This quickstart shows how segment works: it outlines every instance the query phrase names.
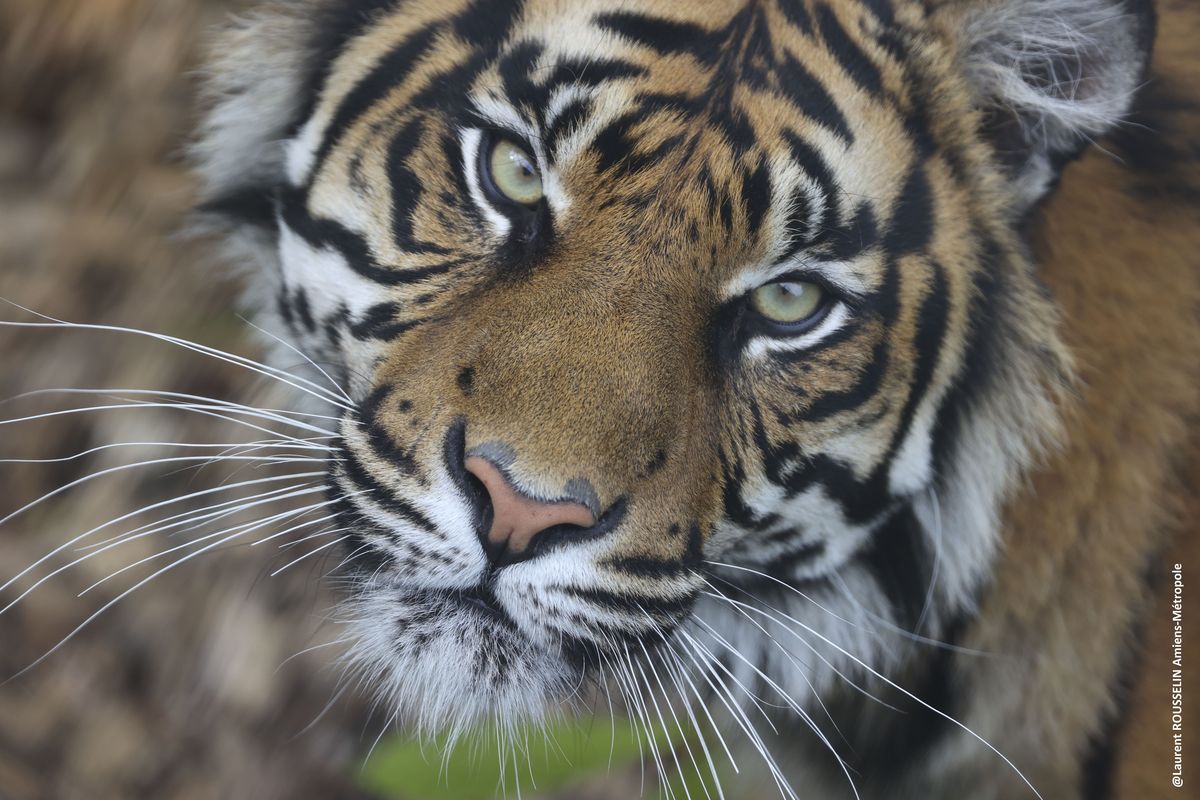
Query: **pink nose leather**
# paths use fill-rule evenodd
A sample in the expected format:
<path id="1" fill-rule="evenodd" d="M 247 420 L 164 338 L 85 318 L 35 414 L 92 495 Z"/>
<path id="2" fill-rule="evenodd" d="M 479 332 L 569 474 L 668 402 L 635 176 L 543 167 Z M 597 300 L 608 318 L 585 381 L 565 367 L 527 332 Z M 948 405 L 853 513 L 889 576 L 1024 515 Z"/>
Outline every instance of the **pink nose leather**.
<path id="1" fill-rule="evenodd" d="M 487 538 L 494 546 L 506 548 L 508 552 L 515 554 L 523 552 L 538 534 L 551 527 L 563 524 L 591 527 L 597 523 L 594 515 L 586 506 L 571 501 L 543 502 L 522 495 L 511 485 L 500 469 L 482 457 L 472 456 L 465 459 L 464 468 L 483 483 L 490 497 L 494 513 L 492 525 Z"/>

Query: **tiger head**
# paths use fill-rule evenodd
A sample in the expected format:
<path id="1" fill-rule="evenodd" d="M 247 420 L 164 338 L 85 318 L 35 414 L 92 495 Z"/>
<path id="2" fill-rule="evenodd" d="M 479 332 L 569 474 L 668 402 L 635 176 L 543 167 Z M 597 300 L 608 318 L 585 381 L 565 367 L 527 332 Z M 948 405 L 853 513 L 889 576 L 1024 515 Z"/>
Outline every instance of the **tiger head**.
<path id="1" fill-rule="evenodd" d="M 253 267 L 255 311 L 344 387 L 339 446 L 328 467 L 328 485 L 348 538 L 358 662 L 396 705 L 432 727 L 539 713 L 596 670 L 617 675 L 656 651 L 704 665 L 721 658 L 741 672 L 773 681 L 800 701 L 881 656 L 853 622 L 869 617 L 930 636 L 971 606 L 997 548 L 999 504 L 1055 421 L 1055 394 L 1070 376 L 1051 298 L 1042 290 L 1020 234 L 1063 165 L 1123 114 L 1143 71 L 1148 23 L 1140 4 L 1111 0 L 962 0 L 716 0 L 696 3 L 535 0 L 303 0 L 269 3 L 221 38 L 210 83 L 212 106 L 197 150 L 212 209 L 234 221 L 230 240 Z M 755 603 L 769 594 L 776 609 L 814 634 L 808 644 L 767 636 L 782 621 Z M 795 660 L 815 643 L 821 656 Z"/>

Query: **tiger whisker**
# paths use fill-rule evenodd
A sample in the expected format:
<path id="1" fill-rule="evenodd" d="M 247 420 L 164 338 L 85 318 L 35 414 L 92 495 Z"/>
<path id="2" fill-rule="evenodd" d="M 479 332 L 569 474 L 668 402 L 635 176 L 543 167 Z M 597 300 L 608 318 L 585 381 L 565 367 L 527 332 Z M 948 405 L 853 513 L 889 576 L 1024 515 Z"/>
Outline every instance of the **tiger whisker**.
<path id="1" fill-rule="evenodd" d="M 299 478 L 324 476 L 324 471 L 319 472 L 298 473 L 255 479 L 234 484 L 206 489 L 151 504 L 117 517 L 87 531 L 58 546 L 0 585 L 0 592 L 4 591 L 21 578 L 61 552 L 73 546 L 90 536 L 106 528 L 149 511 L 189 500 L 194 498 L 219 492 L 228 491 L 246 486 Z"/>
<path id="2" fill-rule="evenodd" d="M 177 337 L 128 327 L 66 322 L 34 311 L 6 299 L 1 300 L 49 322 L 23 322 L 0 320 L 0 327 L 11 327 L 31 329 L 64 329 L 68 330 L 125 333 L 164 342 L 232 364 L 273 379 L 316 398 L 349 411 L 353 411 L 353 405 L 342 400 L 334 393 L 312 381 L 251 359 Z"/>
<path id="3" fill-rule="evenodd" d="M 634 663 L 642 679 L 642 683 L 646 688 L 646 694 L 654 708 L 655 714 L 667 739 L 664 745 L 668 750 L 671 757 L 674 762 L 677 775 L 683 773 L 683 767 L 675 747 L 670 747 L 670 729 L 666 721 L 649 680 L 641 663 Z M 671 787 L 670 774 L 665 771 L 665 763 L 660 763 L 660 781 L 670 798 L 675 794 Z M 691 800 L 691 795 L 685 784 L 684 789 L 687 800 Z"/>
<path id="4" fill-rule="evenodd" d="M 237 533 L 217 539 L 161 568 L 136 583 L 116 596 L 90 615 L 82 622 L 45 653 L 5 681 L 5 683 L 19 678 L 42 663 L 73 639 L 97 618 L 119 602 L 152 581 L 192 560 L 225 544 L 239 537 L 241 533 Z"/>
<path id="5" fill-rule="evenodd" d="M 82 477 L 55 489 L 28 503 L 15 511 L 0 519 L 0 526 L 47 501 L 77 486 L 105 476 L 129 470 L 164 464 L 197 463 L 207 461 L 207 456 L 179 456 L 158 459 L 154 459 L 110 467 Z M 225 460 L 240 462 L 262 460 L 251 456 L 230 456 Z M 322 471 L 315 475 L 324 475 Z"/>
<path id="6" fill-rule="evenodd" d="M 276 437 L 298 441 L 284 433 L 241 419 L 217 412 L 227 411 L 255 418 L 274 420 L 270 415 L 251 410 L 244 410 L 222 405 L 205 405 L 168 402 L 160 403 L 131 400 L 107 405 L 66 409 L 4 420 L 0 420 L 0 426 L 20 424 L 46 419 L 107 411 L 119 411 L 161 409 L 179 410 L 218 419 Z M 337 434 L 302 422 L 282 420 L 285 424 L 335 439 Z"/>
<path id="7" fill-rule="evenodd" d="M 725 599 L 750 622 L 784 655 L 808 688 L 810 696 L 813 697 L 840 738 L 845 742 L 847 740 L 807 675 L 809 665 L 800 663 L 794 655 L 778 641 L 778 639 L 756 620 L 749 616 L 745 609 L 733 602 L 706 580 L 706 584 Z M 845 676 L 831 663 L 801 638 L 801 643 L 806 645 L 812 653 L 837 675 L 860 691 L 890 709 L 895 709 L 872 695 Z M 772 619 L 768 614 L 768 619 Z"/>
<path id="8" fill-rule="evenodd" d="M 741 773 L 734 757 L 711 714 L 704 703 L 699 689 L 691 679 L 678 652 L 668 637 L 658 632 L 659 638 L 672 655 L 679 678 L 686 682 L 699 707 L 703 711 L 735 773 Z M 715 764 L 709 755 L 710 766 L 714 773 L 713 777 L 717 782 L 718 791 L 720 791 L 719 779 L 715 773 Z M 690 703 L 685 706 L 689 714 L 693 714 Z M 701 741 L 707 752 L 707 744 L 702 736 Z M 696 729 L 700 731 L 700 725 L 695 725 Z"/>
<path id="9" fill-rule="evenodd" d="M 783 622 L 769 613 L 770 610 L 779 611 L 759 597 L 739 586 L 717 576 L 712 576 L 742 592 L 763 606 L 763 608 L 757 608 L 753 605 L 740 603 L 721 592 L 708 581 L 705 582 L 718 594 L 713 598 L 725 601 L 749 619 L 748 610 L 759 614 L 787 629 Z M 847 675 L 802 637 L 796 636 L 797 640 L 838 677 L 850 686 L 873 701 L 891 710 L 898 710 L 873 694 Z M 782 646 L 775 637 L 755 622 L 758 627 L 771 639 L 782 652 L 788 653 L 787 649 Z M 819 694 L 814 689 L 813 693 L 820 703 Z M 807 684 L 812 688 L 805 675 L 801 672 Z"/>
<path id="10" fill-rule="evenodd" d="M 322 545 L 292 561 L 270 574 L 271 577 L 276 577 L 283 572 L 292 566 L 316 554 L 324 551 L 350 538 L 350 536 L 344 536 Z M 347 528 L 342 528 L 334 531 L 324 532 L 328 534 L 331 533 L 343 532 L 351 529 Z"/>
<path id="11" fill-rule="evenodd" d="M 0 401 L 0 406 L 24 399 L 48 395 L 73 395 L 107 397 L 128 402 L 137 402 L 129 398 L 154 397 L 220 405 L 233 409 L 239 409 L 273 415 L 281 422 L 289 422 L 291 417 L 331 421 L 337 423 L 343 422 L 344 418 L 340 416 L 286 409 L 253 406 L 226 399 L 166 390 L 115 388 L 85 388 L 63 387 L 28 391 Z"/>
<path id="12" fill-rule="evenodd" d="M 173 525 L 159 525 L 148 531 L 125 535 L 108 540 L 107 546 L 96 545 L 88 548 L 90 552 L 70 562 L 55 569 L 36 581 L 0 610 L 1 616 L 42 585 L 62 573 L 106 551 L 144 536 L 149 536 L 183 523 L 177 523 Z M 275 495 L 279 492 L 300 488 L 300 484 L 291 487 L 255 496 Z M 21 573 L 23 575 L 51 556 L 47 556 L 37 562 L 28 569 Z M 230 513 L 235 513 L 249 506 L 242 505 Z M 246 500 L 239 498 L 236 502 L 245 503 Z M 142 526 L 136 531 L 142 531 L 148 526 Z M 268 502 L 279 498 L 272 496 Z M 19 579 L 20 574 L 11 580 Z M 61 547 L 53 552 L 60 552 Z M 185 512 L 185 516 L 192 512 Z"/>
<path id="13" fill-rule="evenodd" d="M 317 370 L 334 388 L 347 403 L 353 405 L 353 400 L 342 386 L 323 368 L 315 361 L 292 344 L 256 324 L 242 315 L 237 316 L 249 326 L 270 338 L 301 357 L 308 364 Z"/>
<path id="14" fill-rule="evenodd" d="M 272 515 L 266 518 L 236 525 L 190 540 L 157 553 L 145 557 L 118 569 L 107 576 L 97 581 L 79 593 L 79 597 L 86 595 L 101 585 L 126 572 L 151 561 L 211 539 L 235 532 L 239 535 L 253 531 L 275 522 L 308 513 L 327 504 L 323 503 L 316 506 L 308 506 L 301 509 L 292 509 Z M 295 492 L 278 499 L 284 499 L 322 492 L 319 487 Z M 96 555 L 104 551 L 95 551 L 84 558 Z"/>
<path id="15" fill-rule="evenodd" d="M 154 529 L 148 533 L 159 533 L 176 528 L 180 529 L 169 535 L 184 534 L 203 526 L 209 522 L 237 513 L 245 508 L 244 504 L 270 497 L 276 498 L 283 493 L 315 484 L 293 484 L 293 485 L 220 502 L 200 509 L 188 509 L 182 512 L 141 525 L 129 531 L 100 541 L 79 546 L 75 550 L 82 552 L 99 548 L 114 542 L 136 536 L 150 528 Z M 236 484 L 225 488 L 229 489 L 238 488 Z"/>
<path id="16" fill-rule="evenodd" d="M 952 716 L 933 706 L 879 672 L 865 662 L 819 632 L 792 616 L 777 610 L 780 615 L 816 637 L 867 671 L 873 676 L 935 714 L 962 730 L 982 744 L 1004 762 L 1040 800 L 1045 800 L 1029 780 L 1010 759 L 984 738 L 969 727 Z"/>
<path id="17" fill-rule="evenodd" d="M 680 627 L 678 632 L 690 649 L 688 655 L 735 722 L 746 735 L 766 766 L 781 795 L 792 800 L 799 800 L 755 727 L 728 686 L 717 672 L 716 667 L 724 667 L 712 652 Z M 762 712 L 754 697 L 729 670 L 723 670 L 745 694 L 758 711 Z M 703 665 L 696 661 L 696 656 L 705 656 Z M 764 712 L 763 717 L 771 724 Z"/>
<path id="18" fill-rule="evenodd" d="M 813 732 L 834 757 L 849 782 L 851 790 L 857 800 L 860 796 L 848 765 L 838 752 L 833 744 L 803 707 L 781 686 L 757 666 L 739 652 L 707 622 L 697 617 L 696 620 L 702 625 L 725 647 L 763 681 L 784 699 L 788 706 Z M 774 641 L 774 638 L 759 625 L 759 629 Z M 840 736 L 840 731 L 830 715 L 830 720 Z"/>
<path id="19" fill-rule="evenodd" d="M 639 640 L 639 644 L 645 656 L 645 661 L 659 688 L 665 704 L 684 745 L 685 750 L 691 763 L 697 774 L 701 771 L 690 744 L 688 735 L 683 726 L 670 700 L 670 695 L 658 672 L 654 665 L 649 652 L 644 643 Z M 678 749 L 676 746 L 673 751 L 677 767 L 682 776 L 683 768 L 678 759 Z M 691 795 L 685 780 L 683 784 L 686 796 L 691 800 Z M 711 795 L 708 791 L 707 786 L 702 784 L 706 797 L 711 800 Z M 692 726 L 698 735 L 702 739 L 699 729 Z M 659 719 L 664 719 L 659 710 Z M 662 725 L 667 728 L 665 720 Z"/>
<path id="20" fill-rule="evenodd" d="M 747 567 L 733 564 L 709 561 L 709 565 L 747 572 L 764 579 L 790 591 L 813 605 L 820 610 L 837 620 L 853 627 L 862 628 L 859 624 L 840 615 L 824 606 L 796 587 L 770 574 Z M 896 627 L 897 632 L 902 633 L 907 638 L 936 647 L 966 654 L 984 656 L 989 655 L 987 652 L 960 647 L 956 645 L 917 635 Z M 720 579 L 732 586 L 738 586 L 722 578 Z M 738 589 L 749 595 L 748 591 L 739 586 Z"/>
<path id="21" fill-rule="evenodd" d="M 254 447 L 247 445 L 230 445 L 222 443 L 144 442 L 121 442 L 98 446 L 63 457 L 39 459 L 0 459 L 0 464 L 58 464 L 71 462 L 97 453 L 115 449 L 142 447 L 196 449 L 207 449 L 224 448 L 226 452 L 247 448 L 251 450 L 268 449 L 281 449 L 295 447 L 293 443 L 277 441 L 253 443 Z M 332 448 L 321 448 L 329 450 Z"/>
<path id="22" fill-rule="evenodd" d="M 299 539 L 281 544 L 277 547 L 281 550 L 291 549 L 310 540 L 335 533 L 351 530 L 353 528 L 339 528 L 341 529 L 319 531 L 305 536 Z M 334 514 L 324 518 L 329 520 L 336 519 L 338 515 Z"/>
<path id="23" fill-rule="evenodd" d="M 682 704 L 698 737 L 714 787 L 718 796 L 718 800 L 724 800 L 723 788 L 713 755 L 708 745 L 707 738 L 694 712 L 693 705 L 683 684 L 685 680 L 696 702 L 704 712 L 713 730 L 736 772 L 737 768 L 730 752 L 714 721 L 704 705 L 703 699 L 694 684 L 686 674 L 681 658 L 665 636 L 659 633 L 659 637 L 671 657 L 670 661 L 664 661 L 664 666 L 672 680 L 681 699 Z"/>

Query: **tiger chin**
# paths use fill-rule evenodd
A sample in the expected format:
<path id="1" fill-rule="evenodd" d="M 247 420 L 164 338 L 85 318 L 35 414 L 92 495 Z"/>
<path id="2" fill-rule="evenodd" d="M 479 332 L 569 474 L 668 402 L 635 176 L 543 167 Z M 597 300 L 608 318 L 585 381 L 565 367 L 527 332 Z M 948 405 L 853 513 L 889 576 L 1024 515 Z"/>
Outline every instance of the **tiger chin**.
<path id="1" fill-rule="evenodd" d="M 205 117 L 194 152 L 205 186 L 205 210 L 247 276 L 254 314 L 346 389 L 339 440 L 326 480 L 347 538 L 345 616 L 354 626 L 353 662 L 399 716 L 429 731 L 542 718 L 597 681 L 646 717 L 651 697 L 705 729 L 732 732 L 760 756 L 767 790 L 808 797 L 1094 798 L 1094 765 L 1116 786 L 1120 760 L 1089 755 L 1110 745 L 1149 590 L 1142 578 L 1175 529 L 1169 514 L 1197 393 L 1195 231 L 1196 163 L 1179 144 L 1200 130 L 1193 106 L 1177 102 L 1167 131 L 1129 120 L 1142 96 L 1181 90 L 1200 16 L 1181 2 L 1166 4 L 1158 55 L 1169 75 L 1155 84 L 1148 70 L 1156 18 L 1149 0 L 717 0 L 695 4 L 645 0 L 275 0 L 234 21 L 213 46 Z M 1108 135 L 1149 158 L 1109 159 L 1088 144 Z M 1114 328 L 1152 314 L 1156 330 Z"/>

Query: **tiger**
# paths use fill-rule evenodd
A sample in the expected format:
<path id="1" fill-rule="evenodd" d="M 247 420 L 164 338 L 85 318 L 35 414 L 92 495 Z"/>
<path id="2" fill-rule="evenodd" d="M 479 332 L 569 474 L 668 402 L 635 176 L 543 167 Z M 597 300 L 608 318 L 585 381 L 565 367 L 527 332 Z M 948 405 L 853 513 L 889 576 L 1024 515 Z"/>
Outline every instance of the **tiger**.
<path id="1" fill-rule="evenodd" d="M 337 441 L 324 480 L 346 540 L 344 611 L 355 633 L 350 659 L 395 719 L 422 733 L 541 722 L 590 687 L 610 687 L 649 731 L 673 718 L 698 732 L 710 766 L 727 756 L 747 766 L 715 789 L 722 796 L 807 798 L 1139 798 L 1181 796 L 1200 774 L 1173 755 L 1171 611 L 1196 566 L 1196 413 L 1200 405 L 1200 99 L 1200 8 L 1183 0 L 268 0 L 233 19 L 212 44 L 193 159 L 203 184 L 200 213 L 247 284 L 246 303 L 289 364 L 297 351 L 336 386 Z M 648 734 L 647 759 L 670 761 Z"/>

